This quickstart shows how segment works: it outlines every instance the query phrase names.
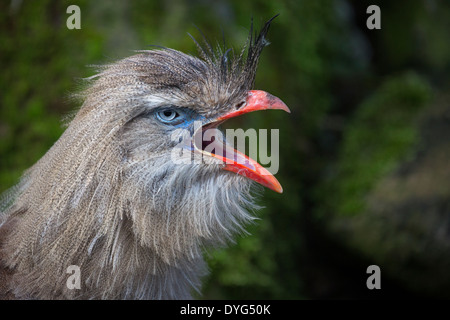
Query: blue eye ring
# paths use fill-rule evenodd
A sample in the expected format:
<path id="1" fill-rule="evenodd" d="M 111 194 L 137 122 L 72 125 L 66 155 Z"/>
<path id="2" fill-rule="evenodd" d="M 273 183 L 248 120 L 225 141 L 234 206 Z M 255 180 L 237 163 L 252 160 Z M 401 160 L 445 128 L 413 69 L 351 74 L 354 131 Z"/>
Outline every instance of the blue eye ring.
<path id="1" fill-rule="evenodd" d="M 173 108 L 163 108 L 165 109 L 158 110 L 156 113 L 156 118 L 161 122 L 165 124 L 176 124 L 181 123 L 184 119 L 178 111 Z"/>

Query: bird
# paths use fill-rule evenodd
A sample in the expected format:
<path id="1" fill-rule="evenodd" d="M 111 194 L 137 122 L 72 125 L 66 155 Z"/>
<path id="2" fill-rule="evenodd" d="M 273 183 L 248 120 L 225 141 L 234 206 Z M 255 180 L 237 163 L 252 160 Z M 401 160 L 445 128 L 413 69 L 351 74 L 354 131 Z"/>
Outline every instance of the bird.
<path id="1" fill-rule="evenodd" d="M 236 150 L 226 140 L 214 139 L 212 143 L 216 151 L 208 151 L 202 137 L 207 130 L 220 130 L 219 125 L 228 119 L 254 111 L 268 109 L 290 111 L 282 100 L 264 91 L 253 89 L 256 71 L 262 50 L 268 43 L 267 34 L 273 18 L 264 23 L 258 33 L 254 31 L 252 22 L 248 38 L 240 52 L 220 46 L 214 47 L 205 38 L 200 42 L 191 36 L 199 52 L 195 55 L 164 47 L 136 51 L 133 55 L 99 67 L 95 75 L 86 79 L 88 83 L 79 95 L 81 105 L 66 127 L 63 133 L 46 154 L 24 173 L 17 184 L 3 194 L 0 203 L 0 299 L 192 299 L 195 293 L 201 294 L 202 280 L 208 271 L 203 252 L 209 248 L 225 247 L 256 218 L 254 214 L 261 189 L 265 187 L 281 193 L 281 185 L 274 176 L 257 162 Z M 70 266 L 78 267 L 79 287 L 69 286 Z M 196 158 L 201 161 L 176 161 Z"/>

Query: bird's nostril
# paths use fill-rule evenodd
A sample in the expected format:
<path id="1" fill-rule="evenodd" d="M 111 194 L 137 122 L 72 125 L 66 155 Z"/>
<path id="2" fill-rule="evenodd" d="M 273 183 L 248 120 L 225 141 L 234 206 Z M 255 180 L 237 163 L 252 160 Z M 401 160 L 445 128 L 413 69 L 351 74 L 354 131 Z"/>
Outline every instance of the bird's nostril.
<path id="1" fill-rule="evenodd" d="M 237 110 L 243 107 L 245 103 L 245 101 L 242 101 L 238 103 L 238 105 L 237 103 L 235 107 L 236 109 Z"/>

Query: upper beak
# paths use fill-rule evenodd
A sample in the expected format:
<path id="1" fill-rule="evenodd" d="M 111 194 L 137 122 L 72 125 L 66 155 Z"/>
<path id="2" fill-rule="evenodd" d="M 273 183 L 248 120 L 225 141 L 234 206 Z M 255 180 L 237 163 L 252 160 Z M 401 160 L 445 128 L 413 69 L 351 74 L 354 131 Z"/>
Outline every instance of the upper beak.
<path id="1" fill-rule="evenodd" d="M 237 110 L 228 113 L 222 116 L 217 119 L 219 121 L 224 120 L 244 114 L 254 111 L 272 109 L 278 109 L 283 110 L 290 113 L 290 109 L 278 98 L 264 91 L 258 90 L 250 90 L 248 93 L 245 105 L 241 108 Z"/>
<path id="2" fill-rule="evenodd" d="M 203 153 L 207 153 L 208 155 L 222 160 L 225 164 L 223 169 L 237 173 L 257 182 L 264 186 L 269 188 L 281 194 L 283 190 L 278 180 L 267 170 L 256 161 L 242 153 L 236 150 L 227 144 L 220 141 L 215 141 L 217 148 L 222 148 L 221 152 L 209 153 L 203 150 L 198 150 Z M 289 108 L 278 98 L 266 92 L 258 90 L 252 90 L 248 92 L 245 104 L 237 110 L 234 110 L 217 118 L 216 122 L 221 121 L 251 112 L 261 110 L 276 109 L 283 110 L 290 113 Z"/>

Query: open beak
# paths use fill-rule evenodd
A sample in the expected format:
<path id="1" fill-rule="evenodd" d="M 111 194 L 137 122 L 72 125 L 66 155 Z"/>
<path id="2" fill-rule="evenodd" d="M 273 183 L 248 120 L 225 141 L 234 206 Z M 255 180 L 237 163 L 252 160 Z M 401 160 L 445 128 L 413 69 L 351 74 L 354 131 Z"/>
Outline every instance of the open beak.
<path id="1" fill-rule="evenodd" d="M 223 169 L 237 173 L 257 182 L 262 185 L 279 193 L 283 191 L 279 182 L 268 170 L 263 167 L 256 161 L 233 148 L 219 139 L 213 139 L 206 148 L 204 142 L 202 135 L 202 145 L 194 143 L 196 150 L 204 154 L 214 157 L 223 161 L 225 165 Z M 255 111 L 261 110 L 276 109 L 283 110 L 290 113 L 289 108 L 278 98 L 266 92 L 258 90 L 250 90 L 248 94 L 245 104 L 240 108 L 223 115 L 213 122 L 202 127 L 202 133 L 209 129 L 215 128 L 223 121 L 240 115 Z"/>

